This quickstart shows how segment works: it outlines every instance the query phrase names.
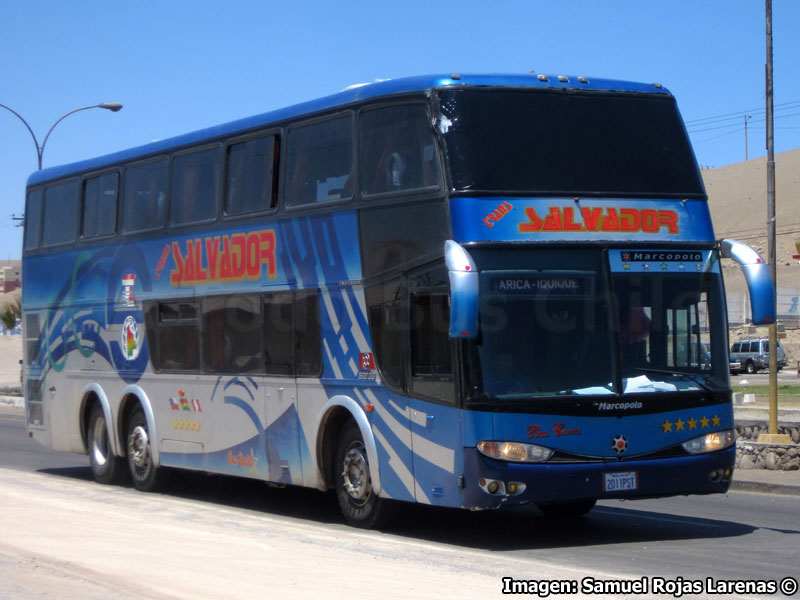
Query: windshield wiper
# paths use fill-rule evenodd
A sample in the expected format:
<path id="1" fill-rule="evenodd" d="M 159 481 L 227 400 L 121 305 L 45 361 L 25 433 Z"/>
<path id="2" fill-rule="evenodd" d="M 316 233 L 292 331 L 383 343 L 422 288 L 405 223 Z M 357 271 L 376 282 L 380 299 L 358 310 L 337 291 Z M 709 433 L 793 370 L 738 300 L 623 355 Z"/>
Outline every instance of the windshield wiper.
<path id="1" fill-rule="evenodd" d="M 635 367 L 635 370 L 643 372 L 648 372 L 671 375 L 676 375 L 685 377 L 698 385 L 706 391 L 713 393 L 713 389 L 701 381 L 696 374 L 677 370 Z"/>

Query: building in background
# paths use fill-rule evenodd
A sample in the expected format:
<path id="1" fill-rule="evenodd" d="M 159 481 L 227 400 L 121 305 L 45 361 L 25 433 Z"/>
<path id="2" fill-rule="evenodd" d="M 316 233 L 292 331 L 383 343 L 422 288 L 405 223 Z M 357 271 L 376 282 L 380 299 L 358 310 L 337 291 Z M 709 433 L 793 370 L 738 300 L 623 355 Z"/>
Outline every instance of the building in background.
<path id="1" fill-rule="evenodd" d="M 18 289 L 21 287 L 21 261 L 17 260 L 7 260 L 3 261 L 0 261 L 0 293 L 6 294 Z"/>

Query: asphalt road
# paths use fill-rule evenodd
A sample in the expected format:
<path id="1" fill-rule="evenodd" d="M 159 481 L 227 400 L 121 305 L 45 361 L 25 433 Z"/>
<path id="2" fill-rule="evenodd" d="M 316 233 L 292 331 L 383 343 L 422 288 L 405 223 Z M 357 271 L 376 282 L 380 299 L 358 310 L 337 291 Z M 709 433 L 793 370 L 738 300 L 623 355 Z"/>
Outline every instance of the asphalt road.
<path id="1" fill-rule="evenodd" d="M 393 529 L 382 532 L 363 532 L 344 526 L 333 496 L 306 489 L 272 489 L 259 482 L 194 474 L 178 474 L 166 495 L 144 495 L 128 489 L 100 486 L 91 481 L 87 457 L 50 452 L 25 436 L 22 410 L 0 409 L 0 476 L 8 468 L 29 479 L 35 474 L 39 486 L 57 487 L 60 493 L 87 497 L 113 513 L 122 510 L 113 503 L 145 501 L 155 507 L 177 502 L 194 514 L 205 512 L 216 526 L 225 519 L 213 516 L 218 511 L 262 521 L 275 530 L 281 524 L 300 524 L 315 540 L 303 551 L 325 552 L 325 547 L 356 547 L 375 542 L 389 561 L 409 560 L 409 547 L 433 567 L 440 564 L 457 574 L 463 561 L 463 575 L 485 576 L 501 597 L 501 576 L 522 580 L 549 579 L 571 573 L 576 581 L 587 575 L 615 580 L 619 578 L 661 578 L 675 582 L 711 579 L 724 582 L 733 580 L 780 581 L 789 576 L 799 579 L 797 549 L 800 539 L 800 497 L 735 491 L 724 495 L 684 497 L 629 502 L 603 501 L 585 518 L 570 522 L 549 521 L 533 508 L 475 513 L 418 506 L 403 508 Z M 196 530 L 206 522 L 181 517 L 176 524 Z M 169 561 L 170 551 L 142 539 L 159 556 Z M 469 589 L 461 588 L 438 597 L 473 597 Z M 690 597 L 746 597 L 758 594 L 700 594 Z M 395 592 L 414 581 L 412 572 L 407 580 L 397 579 Z M 308 565 L 307 583 L 314 581 L 317 566 Z M 27 478 L 16 486 L 31 485 Z M 394 597 L 384 593 L 367 597 Z M 0 514 L 0 531 L 5 517 Z M 70 561 L 70 554 L 58 559 Z"/>

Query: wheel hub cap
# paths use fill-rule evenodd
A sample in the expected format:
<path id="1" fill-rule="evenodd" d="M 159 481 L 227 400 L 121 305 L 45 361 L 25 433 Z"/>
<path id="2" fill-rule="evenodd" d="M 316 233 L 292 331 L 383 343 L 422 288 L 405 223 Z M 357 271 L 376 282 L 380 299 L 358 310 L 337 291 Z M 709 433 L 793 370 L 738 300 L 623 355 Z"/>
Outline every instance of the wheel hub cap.
<path id="1" fill-rule="evenodd" d="M 362 445 L 357 445 L 350 448 L 345 455 L 342 474 L 344 483 L 344 487 L 349 496 L 355 500 L 364 500 L 369 496 L 371 489 L 367 459 Z"/>
<path id="2" fill-rule="evenodd" d="M 137 426 L 131 433 L 129 440 L 129 452 L 132 457 L 135 466 L 141 468 L 146 467 L 149 461 L 149 439 L 148 434 L 145 428 L 141 426 Z"/>

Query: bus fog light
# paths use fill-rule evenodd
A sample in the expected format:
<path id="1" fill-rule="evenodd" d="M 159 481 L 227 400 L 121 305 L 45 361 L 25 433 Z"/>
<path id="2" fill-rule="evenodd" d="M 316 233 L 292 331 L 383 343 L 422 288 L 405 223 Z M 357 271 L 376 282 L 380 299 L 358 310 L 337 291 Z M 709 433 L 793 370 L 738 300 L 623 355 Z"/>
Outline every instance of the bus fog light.
<path id="1" fill-rule="evenodd" d="M 719 470 L 715 470 L 710 473 L 710 479 L 712 482 L 716 482 L 720 480 L 721 476 L 721 472 Z"/>
<path id="2" fill-rule="evenodd" d="M 491 479 L 487 479 L 481 478 L 479 481 L 479 486 L 482 490 L 488 494 L 493 495 L 506 495 L 506 489 L 505 484 L 501 481 Z"/>
<path id="3" fill-rule="evenodd" d="M 700 454 L 722 450 L 728 448 L 734 444 L 735 440 L 734 432 L 730 430 L 706 434 L 683 443 L 682 447 L 691 454 Z"/>
<path id="4" fill-rule="evenodd" d="M 553 450 L 540 446 L 518 442 L 479 441 L 477 445 L 479 452 L 488 457 L 500 460 L 515 462 L 523 462 L 534 463 L 547 461 L 553 455 Z"/>
<path id="5" fill-rule="evenodd" d="M 725 468 L 723 475 L 723 479 L 724 481 L 728 481 L 730 480 L 732 476 L 732 472 L 733 472 L 731 468 L 727 468 L 726 470 Z"/>

